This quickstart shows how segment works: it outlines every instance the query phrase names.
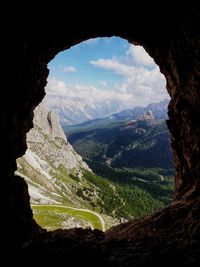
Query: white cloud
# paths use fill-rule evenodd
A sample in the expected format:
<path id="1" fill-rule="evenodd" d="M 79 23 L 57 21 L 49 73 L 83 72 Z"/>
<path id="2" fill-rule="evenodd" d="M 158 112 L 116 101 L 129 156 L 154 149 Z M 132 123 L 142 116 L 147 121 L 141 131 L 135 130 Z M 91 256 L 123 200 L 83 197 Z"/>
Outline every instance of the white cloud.
<path id="1" fill-rule="evenodd" d="M 47 87 L 46 85 L 46 90 L 48 94 L 56 96 L 59 95 L 64 96 L 62 95 L 67 95 L 68 91 L 64 82 L 62 81 L 55 80 L 57 79 L 53 77 L 54 78 L 48 79 Z"/>
<path id="2" fill-rule="evenodd" d="M 89 104 L 97 103 L 101 103 L 105 101 L 120 101 L 120 102 L 124 101 L 131 104 L 133 100 L 131 94 L 118 91 L 112 91 L 99 89 L 95 87 L 91 86 L 75 85 L 73 86 L 65 84 L 63 81 L 58 80 L 55 78 L 50 78 L 46 87 L 46 91 L 47 95 L 52 96 L 57 96 L 71 100 L 75 101 L 79 101 L 86 102 Z"/>
<path id="3" fill-rule="evenodd" d="M 112 90 L 106 90 L 107 84 L 105 80 L 99 81 L 99 88 L 92 86 L 85 86 L 78 84 L 72 86 L 54 78 L 49 79 L 46 90 L 48 95 L 55 96 L 59 96 L 66 99 L 74 101 L 81 101 L 90 105 L 107 101 L 118 101 L 124 104 L 125 108 L 132 108 L 135 106 L 144 106 L 153 102 L 159 102 L 165 98 L 169 98 L 166 88 L 166 81 L 163 75 L 160 73 L 159 68 L 149 56 L 142 47 L 135 47 L 131 45 L 123 57 L 117 58 L 117 57 L 105 59 L 101 58 L 97 60 L 89 61 L 95 67 L 102 68 L 122 77 L 122 82 L 112 87 Z M 65 67 L 72 72 L 76 70 L 73 66 Z"/>
<path id="4" fill-rule="evenodd" d="M 105 59 L 101 58 L 95 61 L 93 60 L 89 62 L 94 66 L 105 69 L 110 71 L 123 77 L 123 83 L 116 85 L 116 90 L 122 94 L 123 93 L 129 95 L 131 95 L 131 99 L 134 100 L 133 106 L 140 105 L 144 106 L 150 103 L 163 100 L 165 98 L 169 98 L 168 94 L 166 90 L 166 81 L 163 75 L 160 73 L 159 68 L 141 46 L 136 48 L 131 45 L 129 49 L 126 54 L 126 57 L 118 59 L 119 58 Z M 127 61 L 127 56 L 129 57 Z"/>
<path id="5" fill-rule="evenodd" d="M 127 55 L 133 62 L 134 63 L 138 65 L 147 66 L 154 66 L 155 64 L 154 60 L 150 57 L 142 46 L 138 46 L 130 45 L 130 46 L 127 52 L 126 53 Z"/>
<path id="6" fill-rule="evenodd" d="M 115 72 L 113 73 L 119 74 L 123 76 L 128 76 L 132 74 L 135 69 L 135 67 L 133 66 L 129 66 L 119 62 L 117 59 L 102 59 L 102 58 L 95 61 L 90 61 L 90 63 L 94 66 L 95 66 L 109 70 L 111 70 Z"/>
<path id="7" fill-rule="evenodd" d="M 101 82 L 100 80 L 100 85 L 104 87 L 107 85 L 107 82 L 102 80 Z"/>
<path id="8" fill-rule="evenodd" d="M 63 71 L 66 73 L 72 73 L 76 72 L 76 68 L 72 66 L 65 66 L 67 67 L 63 67 Z"/>

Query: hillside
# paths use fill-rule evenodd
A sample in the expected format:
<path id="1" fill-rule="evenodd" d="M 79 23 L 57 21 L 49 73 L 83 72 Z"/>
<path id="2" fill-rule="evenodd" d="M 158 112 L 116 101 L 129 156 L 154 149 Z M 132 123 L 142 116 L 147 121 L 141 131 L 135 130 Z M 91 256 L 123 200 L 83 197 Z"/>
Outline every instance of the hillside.
<path id="1" fill-rule="evenodd" d="M 173 192 L 173 180 L 174 170 L 170 145 L 170 139 L 168 130 L 165 121 L 161 120 L 155 120 L 152 112 L 148 112 L 144 115 L 139 116 L 137 120 L 127 122 L 123 122 L 119 125 L 115 127 L 108 127 L 79 132 L 72 134 L 68 137 L 74 148 L 84 159 L 93 170 L 97 174 L 118 185 L 119 194 L 124 200 L 125 204 L 121 213 L 125 212 L 125 218 L 127 215 L 127 210 L 131 214 L 145 214 L 144 209 L 141 213 L 141 206 L 146 204 L 145 208 L 149 209 L 150 202 L 149 195 L 157 202 L 157 208 L 172 202 Z M 142 199 L 143 203 L 135 203 Z M 147 202 L 143 202 L 146 197 Z M 135 190 L 140 192 L 135 193 Z"/>
<path id="2" fill-rule="evenodd" d="M 108 164 L 108 158 L 104 158 L 105 154 L 99 153 L 100 149 L 105 141 L 112 137 L 115 132 L 109 135 L 99 135 L 95 142 L 98 144 L 100 136 L 104 137 L 98 148 L 92 147 L 85 139 L 86 148 L 95 159 L 85 158 L 91 167 L 86 164 L 69 143 L 59 123 L 58 118 L 54 112 L 50 111 L 42 104 L 35 109 L 34 123 L 34 127 L 27 135 L 27 139 L 28 149 L 23 157 L 18 159 L 18 174 L 25 178 L 29 186 L 29 191 L 35 219 L 43 226 L 48 229 L 79 227 L 88 227 L 104 229 L 101 220 L 104 220 L 106 229 L 115 224 L 133 217 L 140 217 L 162 207 L 171 201 L 172 195 L 172 179 L 168 178 L 168 174 L 163 173 L 162 175 L 156 170 L 147 170 L 115 168 Z M 114 160 L 112 164 L 117 163 Z"/>
<path id="3" fill-rule="evenodd" d="M 56 203 L 77 204 L 81 201 L 76 199 L 74 192 L 74 179 L 81 180 L 84 174 L 84 171 L 91 171 L 87 165 L 78 154 L 74 151 L 72 147 L 68 142 L 60 126 L 58 118 L 55 113 L 50 111 L 42 104 L 35 109 L 34 123 L 34 127 L 27 135 L 27 140 L 28 148 L 24 157 L 18 159 L 18 171 L 28 177 L 29 189 L 32 203 L 46 203 L 51 204 Z M 71 199 L 72 195 L 74 199 Z"/>
<path id="4" fill-rule="evenodd" d="M 165 121 L 161 120 L 155 120 L 154 117 L 140 116 L 138 120 L 122 123 L 115 127 L 109 127 L 80 132 L 69 135 L 69 140 L 77 152 L 85 158 L 90 160 L 99 161 L 115 168 L 161 168 L 169 171 L 173 169 L 173 163 L 170 145 L 170 139 L 168 130 Z"/>
<path id="5" fill-rule="evenodd" d="M 103 188 L 102 189 L 91 180 L 91 182 L 87 180 L 88 174 L 95 179 L 95 176 L 86 163 L 82 160 L 81 156 L 77 154 L 67 140 L 59 122 L 57 115 L 53 112 L 48 110 L 44 104 L 40 104 L 35 110 L 34 114 L 34 127 L 27 135 L 27 142 L 28 148 L 25 155 L 17 160 L 18 167 L 17 174 L 25 178 L 28 184 L 32 205 L 63 205 L 69 207 L 92 210 L 102 213 L 107 210 L 102 200 Z M 72 216 L 65 214 L 59 214 L 58 208 L 49 213 L 48 219 L 44 217 L 45 209 L 41 210 L 33 206 L 33 210 L 35 213 L 35 218 L 48 229 L 54 229 L 55 224 L 62 228 L 80 227 L 94 227 L 87 218 L 83 219 L 84 215 L 79 216 L 79 212 L 76 211 L 76 216 Z M 116 224 L 118 221 L 106 215 L 102 215 L 106 221 L 106 227 L 112 224 Z M 63 223 L 56 222 L 56 218 L 62 221 Z"/>
<path id="6" fill-rule="evenodd" d="M 94 119 L 90 120 L 86 120 L 86 121 L 79 124 L 71 125 L 64 124 L 63 126 L 62 126 L 67 135 L 67 136 L 72 134 L 73 133 L 87 130 L 86 131 L 98 128 L 104 128 L 109 127 L 109 128 L 117 126 L 123 122 L 127 122 L 131 120 L 137 120 L 138 117 L 150 110 L 152 111 L 156 120 L 165 120 L 167 117 L 167 108 L 169 100 L 168 99 L 164 99 L 163 101 L 156 103 L 152 103 L 148 105 L 145 107 L 136 107 L 132 109 L 124 110 L 121 111 L 117 113 L 115 113 L 107 117 L 102 118 L 98 117 Z"/>

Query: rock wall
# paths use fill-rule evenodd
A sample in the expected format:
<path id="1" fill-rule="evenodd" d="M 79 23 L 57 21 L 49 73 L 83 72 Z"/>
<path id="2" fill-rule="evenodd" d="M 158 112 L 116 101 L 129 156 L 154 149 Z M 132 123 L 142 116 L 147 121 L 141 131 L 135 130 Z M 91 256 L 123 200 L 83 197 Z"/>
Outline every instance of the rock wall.
<path id="1" fill-rule="evenodd" d="M 82 172 L 81 169 L 90 170 L 87 164 L 83 162 L 82 157 L 75 152 L 73 148 L 68 142 L 63 130 L 61 128 L 58 116 L 53 112 L 48 109 L 43 103 L 40 103 L 38 107 L 34 111 L 34 117 L 33 122 L 34 126 L 27 135 L 27 139 L 28 149 L 35 153 L 39 156 L 42 160 L 47 161 L 47 157 L 49 156 L 51 162 L 58 168 L 60 164 L 63 164 L 68 171 L 73 173 L 74 172 Z"/>
<path id="2" fill-rule="evenodd" d="M 48 109 L 46 105 L 42 102 L 36 108 L 34 111 L 34 117 L 33 122 L 34 126 L 27 134 L 27 147 L 28 147 L 24 156 L 17 159 L 18 168 L 16 174 L 23 177 L 29 186 L 29 192 L 32 204 L 56 204 L 69 205 L 69 203 L 74 203 L 78 208 L 84 201 L 79 200 L 76 194 L 79 189 L 82 189 L 80 184 L 86 171 L 92 172 L 91 171 L 88 165 L 83 161 L 81 156 L 77 154 L 73 148 L 68 142 L 63 130 L 61 128 L 58 116 L 53 112 Z M 70 176 L 70 175 L 76 179 L 77 183 L 77 187 L 74 186 L 74 180 Z"/>
<path id="3" fill-rule="evenodd" d="M 13 216 L 13 225 L 17 225 L 8 239 L 12 242 L 28 240 L 33 237 L 28 230 L 23 231 L 19 229 L 35 229 L 35 234 L 40 232 L 32 219 L 30 209 L 24 209 L 23 201 L 17 202 L 18 199 L 23 199 L 29 207 L 27 189 L 16 191 L 14 184 L 22 183 L 12 176 L 16 168 L 16 158 L 22 156 L 26 149 L 26 134 L 32 126 L 33 110 L 45 96 L 44 88 L 48 74 L 47 63 L 59 52 L 73 45 L 89 38 L 114 35 L 122 37 L 135 44 L 141 44 L 154 59 L 167 79 L 167 89 L 171 96 L 168 125 L 172 136 L 172 146 L 176 170 L 175 189 L 174 203 L 170 208 L 172 213 L 167 213 L 165 208 L 155 216 L 150 216 L 148 221 L 144 220 L 138 222 L 140 229 L 133 237 L 130 250 L 126 250 L 132 232 L 128 231 L 131 223 L 126 224 L 123 229 L 123 241 L 117 241 L 120 229 L 115 228 L 111 243 L 102 243 L 102 235 L 96 235 L 92 233 L 81 232 L 82 237 L 80 241 L 82 245 L 69 250 L 61 249 L 59 255 L 69 254 L 72 249 L 74 253 L 81 252 L 81 248 L 88 248 L 92 244 L 91 254 L 86 256 L 80 253 L 83 259 L 97 255 L 108 262 L 116 255 L 124 259 L 123 265 L 119 265 L 119 261 L 113 261 L 110 266 L 130 266 L 132 257 L 137 257 L 136 263 L 143 259 L 141 267 L 151 259 L 156 263 L 161 262 L 173 263 L 174 248 L 176 248 L 177 260 L 181 259 L 182 265 L 193 266 L 200 261 L 198 256 L 200 248 L 199 237 L 198 211 L 200 178 L 200 140 L 199 135 L 200 129 L 199 56 L 199 0 L 175 2 L 170 0 L 157 3 L 153 1 L 145 2 L 135 2 L 133 9 L 122 3 L 116 4 L 111 11 L 103 3 L 87 7 L 86 3 L 66 7 L 58 3 L 48 3 L 37 1 L 30 1 L 23 5 L 18 2 L 3 7 L 3 11 L 7 16 L 7 21 L 13 21 L 4 27 L 6 22 L 1 17 L 1 60 L 3 68 L 2 79 L 3 88 L 0 106 L 0 154 L 1 182 L 2 191 L 11 193 L 2 195 L 4 203 L 10 203 L 11 199 L 16 200 L 13 205 L 8 205 L 9 220 Z M 55 240 L 56 247 L 65 245 L 69 247 L 70 242 L 66 241 L 67 237 L 75 243 L 78 237 L 75 233 L 66 233 L 59 234 L 55 232 L 46 236 L 52 243 L 44 242 L 43 247 L 47 254 L 55 255 L 51 246 Z M 114 254 L 106 254 L 111 244 L 115 247 Z M 153 231 L 157 233 L 160 238 L 155 240 L 156 247 L 152 245 L 152 238 L 156 238 Z M 73 23 L 77 16 L 77 8 L 82 11 L 78 19 L 79 23 Z M 133 239 L 142 244 L 138 251 Z M 180 233 L 180 225 L 187 218 L 188 223 L 184 225 Z M 37 243 L 31 248 L 38 252 Z M 12 209 L 17 204 L 17 215 Z M 10 232 L 7 225 L 3 231 Z M 96 242 L 103 244 L 100 249 Z M 186 206 L 185 198 L 190 204 Z M 169 218 L 173 213 L 173 221 Z M 55 14 L 60 15 L 55 20 Z M 159 222 L 154 229 L 155 222 Z M 21 233 L 20 238 L 16 233 Z M 159 247 L 159 252 L 154 249 Z M 147 226 L 146 222 L 152 227 Z"/>
<path id="4" fill-rule="evenodd" d="M 55 139 L 57 137 L 61 138 L 62 139 L 67 143 L 67 140 L 65 135 L 61 127 L 58 116 L 52 111 L 49 110 L 46 105 L 42 102 L 35 108 L 34 113 L 33 124 L 41 129 L 42 129 L 43 132 L 48 135 Z M 34 133 L 32 128 L 29 133 L 27 135 L 27 141 L 34 141 Z"/>

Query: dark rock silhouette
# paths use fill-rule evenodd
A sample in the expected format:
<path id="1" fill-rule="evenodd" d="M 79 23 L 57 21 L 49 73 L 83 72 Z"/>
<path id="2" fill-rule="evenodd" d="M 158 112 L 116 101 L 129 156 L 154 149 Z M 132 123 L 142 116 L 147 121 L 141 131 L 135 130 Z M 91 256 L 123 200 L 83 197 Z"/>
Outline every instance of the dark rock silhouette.
<path id="1" fill-rule="evenodd" d="M 126 5 L 116 3 L 111 13 L 103 4 L 89 7 L 79 5 L 80 14 L 77 23 L 72 22 L 77 19 L 77 6 L 70 5 L 66 7 L 53 2 L 46 5 L 44 1 L 29 1 L 21 5 L 19 1 L 2 6 L 2 11 L 6 16 L 6 20 L 1 16 L 1 62 L 3 67 L 2 80 L 3 84 L 0 109 L 0 162 L 1 178 L 2 228 L 1 242 L 3 246 L 2 255 L 8 254 L 7 261 L 26 262 L 24 257 L 28 257 L 29 261 L 38 262 L 40 254 L 47 263 L 60 262 L 63 258 L 68 266 L 75 266 L 87 263 L 87 266 L 92 266 L 97 262 L 106 266 L 146 266 L 150 264 L 157 266 L 168 266 L 173 263 L 179 266 L 198 266 L 200 262 L 200 163 L 200 119 L 199 70 L 199 0 L 183 1 L 175 6 L 175 1 L 168 1 L 157 3 L 140 1 L 134 2 L 134 8 L 130 8 Z M 146 218 L 122 224 L 108 231 L 105 235 L 97 231 L 75 229 L 67 231 L 44 232 L 33 220 L 26 184 L 21 178 L 13 176 L 16 166 L 16 158 L 22 156 L 26 149 L 26 134 L 32 126 L 33 110 L 41 101 L 45 95 L 44 88 L 48 74 L 47 63 L 59 52 L 71 46 L 89 38 L 114 35 L 122 37 L 133 43 L 142 45 L 154 59 L 167 79 L 167 89 L 171 97 L 169 107 L 167 124 L 171 133 L 171 141 L 176 169 L 174 204 Z M 56 20 L 55 14 L 60 14 Z"/>

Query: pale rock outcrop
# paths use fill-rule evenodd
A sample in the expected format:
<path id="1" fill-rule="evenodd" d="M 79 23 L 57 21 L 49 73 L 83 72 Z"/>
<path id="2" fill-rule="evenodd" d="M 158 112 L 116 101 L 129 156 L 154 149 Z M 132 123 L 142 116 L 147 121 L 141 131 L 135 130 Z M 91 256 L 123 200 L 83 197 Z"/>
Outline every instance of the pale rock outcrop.
<path id="1" fill-rule="evenodd" d="M 85 169 L 90 170 L 86 163 L 82 159 L 82 157 L 75 152 L 73 148 L 68 142 L 59 122 L 59 118 L 54 112 L 49 110 L 42 102 L 34 111 L 34 121 L 33 119 L 34 126 L 27 135 L 27 139 L 28 149 L 36 153 L 41 159 L 49 161 L 54 164 L 54 166 L 58 168 L 62 163 L 69 172 L 76 171 L 79 173 L 81 169 Z"/>
<path id="2" fill-rule="evenodd" d="M 76 195 L 76 193 L 81 186 L 84 174 L 87 171 L 91 172 L 91 171 L 87 164 L 83 161 L 81 156 L 76 153 L 73 148 L 68 142 L 63 130 L 60 125 L 58 116 L 47 108 L 43 102 L 34 111 L 34 118 L 33 122 L 34 126 L 27 134 L 27 144 L 28 148 L 24 156 L 17 160 L 18 166 L 18 173 L 25 178 L 29 186 L 29 195 L 30 193 L 32 203 L 41 203 L 52 204 L 56 203 L 65 204 L 65 202 L 70 200 L 76 205 L 80 202 Z"/>

